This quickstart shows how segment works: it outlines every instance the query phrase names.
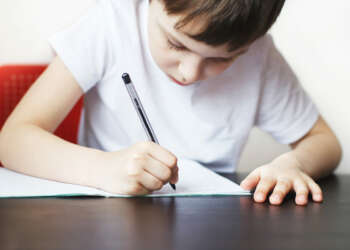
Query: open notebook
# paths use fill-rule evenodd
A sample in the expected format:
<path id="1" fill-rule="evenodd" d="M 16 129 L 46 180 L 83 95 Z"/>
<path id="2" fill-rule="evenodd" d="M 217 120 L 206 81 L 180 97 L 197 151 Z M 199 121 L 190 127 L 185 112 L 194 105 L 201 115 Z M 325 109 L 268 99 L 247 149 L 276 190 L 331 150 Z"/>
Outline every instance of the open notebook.
<path id="1" fill-rule="evenodd" d="M 171 188 L 169 184 L 164 185 L 162 189 L 146 196 L 149 197 L 185 196 L 200 196 L 223 195 L 249 195 L 251 192 L 243 190 L 240 186 L 193 161 L 185 160 L 178 160 L 179 172 L 179 181 L 176 185 L 176 191 Z M 83 186 L 68 184 L 52 181 L 42 179 L 24 175 L 2 168 L 0 168 L 0 198 L 21 197 L 49 197 L 72 196 L 93 196 L 116 197 L 133 197 L 126 195 L 117 195 L 100 190 Z"/>

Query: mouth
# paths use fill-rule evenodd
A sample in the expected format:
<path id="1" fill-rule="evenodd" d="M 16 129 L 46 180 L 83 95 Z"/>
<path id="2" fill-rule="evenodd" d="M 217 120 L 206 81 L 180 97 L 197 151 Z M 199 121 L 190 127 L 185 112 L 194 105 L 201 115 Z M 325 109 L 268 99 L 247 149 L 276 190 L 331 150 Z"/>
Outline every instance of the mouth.
<path id="1" fill-rule="evenodd" d="M 178 81 L 174 78 L 168 75 L 168 76 L 171 80 L 179 85 L 184 86 L 185 86 L 187 85 L 183 83 Z"/>

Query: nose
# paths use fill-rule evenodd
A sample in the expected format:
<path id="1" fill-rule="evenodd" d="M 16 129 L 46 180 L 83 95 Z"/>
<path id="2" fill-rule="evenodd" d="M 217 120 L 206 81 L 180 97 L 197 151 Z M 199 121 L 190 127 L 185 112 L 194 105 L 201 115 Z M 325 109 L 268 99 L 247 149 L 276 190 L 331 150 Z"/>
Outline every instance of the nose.
<path id="1" fill-rule="evenodd" d="M 202 72 L 202 58 L 196 55 L 192 55 L 183 59 L 179 64 L 178 69 L 183 79 L 181 79 L 183 83 L 188 84 L 195 82 L 199 80 L 200 80 Z"/>

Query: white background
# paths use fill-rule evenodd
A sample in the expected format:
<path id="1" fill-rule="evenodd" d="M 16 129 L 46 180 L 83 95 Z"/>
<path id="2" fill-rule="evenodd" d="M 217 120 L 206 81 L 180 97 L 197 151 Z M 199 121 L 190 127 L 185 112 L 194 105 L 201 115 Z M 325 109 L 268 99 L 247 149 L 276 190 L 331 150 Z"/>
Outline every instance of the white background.
<path id="1" fill-rule="evenodd" d="M 348 60 L 350 56 L 350 0 L 293 0 L 287 1 L 280 17 L 271 31 L 279 48 L 292 66 L 299 77 L 304 87 L 313 99 L 326 120 L 336 133 L 341 142 L 344 152 L 343 159 L 337 171 L 344 173 L 350 173 L 350 113 L 350 101 L 348 97 L 350 90 L 350 70 Z M 80 17 L 95 0 L 0 0 L 0 65 L 18 63 L 49 63 L 53 57 L 53 53 L 47 42 L 48 36 L 69 25 Z M 289 150 L 287 146 L 278 144 L 258 129 L 253 129 L 240 163 L 239 170 L 248 171 L 269 161 L 280 154 Z"/>

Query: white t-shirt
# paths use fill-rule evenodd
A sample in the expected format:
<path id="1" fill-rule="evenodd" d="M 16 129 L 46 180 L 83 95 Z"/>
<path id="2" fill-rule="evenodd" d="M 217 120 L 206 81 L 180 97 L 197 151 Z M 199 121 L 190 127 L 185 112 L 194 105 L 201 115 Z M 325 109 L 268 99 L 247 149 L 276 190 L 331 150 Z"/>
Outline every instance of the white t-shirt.
<path id="1" fill-rule="evenodd" d="M 194 160 L 216 171 L 223 172 L 232 172 L 235 168 L 252 127 L 257 126 L 270 134 L 280 143 L 287 144 L 294 142 L 306 134 L 315 123 L 318 117 L 317 109 L 300 85 L 295 75 L 275 47 L 272 39 L 268 34 L 253 43 L 248 52 L 241 56 L 222 74 L 186 87 L 180 86 L 171 81 L 156 64 L 151 56 L 148 44 L 147 21 L 149 0 L 98 0 L 96 4 L 75 24 L 51 37 L 49 41 L 54 49 L 72 73 L 85 93 L 84 107 L 79 134 L 79 144 L 86 146 L 96 148 L 106 151 L 115 151 L 129 146 L 137 142 L 148 140 L 121 77 L 124 72 L 129 73 L 160 144 L 172 152 L 178 157 Z"/>

